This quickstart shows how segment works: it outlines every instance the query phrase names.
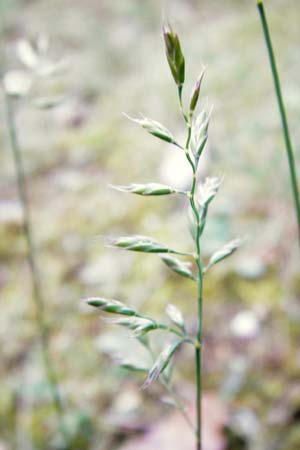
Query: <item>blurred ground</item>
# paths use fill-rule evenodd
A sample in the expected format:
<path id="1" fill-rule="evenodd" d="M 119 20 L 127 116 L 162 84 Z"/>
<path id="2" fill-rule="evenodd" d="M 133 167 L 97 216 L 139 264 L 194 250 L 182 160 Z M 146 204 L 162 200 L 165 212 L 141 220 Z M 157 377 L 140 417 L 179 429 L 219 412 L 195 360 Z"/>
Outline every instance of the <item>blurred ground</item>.
<path id="1" fill-rule="evenodd" d="M 226 425 L 221 445 L 229 450 L 248 449 L 299 450 L 300 382 L 300 279 L 296 229 L 279 120 L 262 35 L 254 1 L 175 1 L 167 3 L 147 0 L 98 1 L 58 0 L 2 0 L 0 4 L 1 22 L 1 72 L 20 67 L 15 55 L 16 42 L 22 38 L 35 40 L 41 33 L 50 36 L 50 57 L 66 62 L 66 70 L 48 80 L 36 81 L 30 97 L 18 103 L 18 127 L 29 184 L 33 221 L 49 324 L 51 328 L 51 348 L 68 413 L 68 424 L 74 435 L 74 449 L 113 450 L 124 444 L 130 450 L 133 436 L 172 419 L 172 409 L 159 402 L 163 391 L 155 385 L 146 392 L 138 390 L 143 380 L 112 365 L 109 356 L 122 346 L 128 351 L 128 342 L 122 333 L 103 324 L 96 313 L 81 306 L 79 299 L 91 295 L 115 297 L 159 317 L 168 301 L 181 306 L 192 328 L 195 320 L 194 287 L 191 282 L 177 279 L 154 257 L 117 252 L 103 247 L 102 234 L 141 233 L 190 249 L 191 243 L 181 201 L 177 199 L 140 199 L 107 190 L 107 184 L 152 181 L 171 183 L 184 188 L 190 178 L 179 153 L 144 133 L 124 118 L 122 111 L 134 116 L 140 112 L 163 123 L 181 139 L 184 128 L 177 110 L 176 92 L 165 60 L 160 28 L 163 12 L 169 16 L 180 35 L 187 63 L 186 99 L 203 63 L 207 68 L 202 97 L 205 104 L 214 104 L 209 143 L 201 175 L 224 174 L 224 182 L 211 211 L 204 247 L 207 254 L 235 236 L 247 236 L 247 244 L 232 259 L 214 270 L 207 278 L 205 289 L 205 323 L 204 384 L 218 404 L 226 404 Z M 0 135 L 0 285 L 1 303 L 0 326 L 0 449 L 60 449 L 55 419 L 41 368 L 30 282 L 21 227 L 21 213 L 16 192 L 14 170 L 1 106 Z M 279 64 L 299 170 L 300 160 L 299 20 L 300 10 L 296 0 L 266 2 Z M 193 356 L 180 352 L 175 379 L 178 389 L 189 401 L 193 383 Z M 54 109 L 37 110 L 34 100 L 49 96 L 63 97 L 64 101 Z"/>

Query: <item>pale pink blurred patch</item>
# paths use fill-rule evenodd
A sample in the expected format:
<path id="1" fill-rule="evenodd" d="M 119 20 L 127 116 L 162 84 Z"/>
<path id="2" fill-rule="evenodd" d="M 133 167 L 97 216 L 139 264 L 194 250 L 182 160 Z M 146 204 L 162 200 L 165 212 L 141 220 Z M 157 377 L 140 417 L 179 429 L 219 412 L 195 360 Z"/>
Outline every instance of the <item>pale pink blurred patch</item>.
<path id="1" fill-rule="evenodd" d="M 177 411 L 166 417 L 161 419 L 156 423 L 152 425 L 147 433 L 141 437 L 133 439 L 120 448 L 120 450 L 156 450 L 160 449 L 167 450 L 192 450 L 196 447 L 193 433 L 187 425 L 182 417 Z M 203 450 L 225 450 L 226 443 L 223 434 L 223 428 L 226 423 L 228 414 L 225 407 L 220 400 L 215 394 L 208 393 L 203 396 Z M 190 413 L 194 415 L 194 408 L 190 407 Z"/>

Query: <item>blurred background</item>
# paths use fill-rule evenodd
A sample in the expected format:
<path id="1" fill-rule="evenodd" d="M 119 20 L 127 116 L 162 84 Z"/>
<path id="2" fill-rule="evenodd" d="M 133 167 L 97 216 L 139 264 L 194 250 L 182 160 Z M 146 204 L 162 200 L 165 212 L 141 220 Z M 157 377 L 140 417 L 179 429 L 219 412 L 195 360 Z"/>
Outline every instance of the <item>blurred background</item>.
<path id="1" fill-rule="evenodd" d="M 142 358 L 140 350 L 126 332 L 103 323 L 96 311 L 83 306 L 79 299 L 95 295 L 119 299 L 160 319 L 169 301 L 183 309 L 191 330 L 195 325 L 195 287 L 191 281 L 176 277 L 156 256 L 122 252 L 104 247 L 103 235 L 146 234 L 177 248 L 192 249 L 184 200 L 173 197 L 141 198 L 108 190 L 108 183 L 161 182 L 181 188 L 189 187 L 190 173 L 182 154 L 128 121 L 121 112 L 137 117 L 140 112 L 166 125 L 180 141 L 184 139 L 184 125 L 178 111 L 176 89 L 166 62 L 161 34 L 162 17 L 168 16 L 180 37 L 186 60 L 187 79 L 183 99 L 188 100 L 191 89 L 203 65 L 207 66 L 201 97 L 202 106 L 214 105 L 208 144 L 200 172 L 201 176 L 225 175 L 221 188 L 212 206 L 203 242 L 205 256 L 237 236 L 246 237 L 246 243 L 234 256 L 208 273 L 205 284 L 204 363 L 204 411 L 206 450 L 300 450 L 300 260 L 292 198 L 278 112 L 259 19 L 254 1 L 182 0 L 165 1 L 145 0 L 1 0 L 1 74 L 20 69 L 27 71 L 20 85 L 31 86 L 27 96 L 15 102 L 17 127 L 28 183 L 30 206 L 50 340 L 51 353 L 66 411 L 65 419 L 72 438 L 70 450 L 152 449 L 159 444 L 166 449 L 194 448 L 188 429 L 164 398 L 165 394 L 157 383 L 142 392 L 143 375 L 130 374 L 113 363 L 116 355 Z M 0 450 L 63 449 L 42 364 L 21 214 L 1 88 L 0 131 L 0 298 Z M 299 6 L 297 0 L 275 0 L 266 4 L 285 95 L 298 168 L 300 164 L 300 113 Z M 178 354 L 174 379 L 176 388 L 190 407 L 194 394 L 194 362 L 192 353 L 185 348 Z M 48 54 L 50 69 L 39 77 L 30 75 L 24 38 Z"/>

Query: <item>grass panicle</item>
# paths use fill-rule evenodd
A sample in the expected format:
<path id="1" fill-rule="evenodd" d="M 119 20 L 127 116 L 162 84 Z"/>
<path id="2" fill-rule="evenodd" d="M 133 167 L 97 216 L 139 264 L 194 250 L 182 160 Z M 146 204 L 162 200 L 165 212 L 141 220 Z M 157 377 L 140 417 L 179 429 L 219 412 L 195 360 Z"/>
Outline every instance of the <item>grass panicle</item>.
<path id="1" fill-rule="evenodd" d="M 193 239 L 193 249 L 189 251 L 178 251 L 150 237 L 138 235 L 117 237 L 108 239 L 108 245 L 130 251 L 157 254 L 165 265 L 176 274 L 191 280 L 196 284 L 197 331 L 193 336 L 187 328 L 184 317 L 177 305 L 167 304 L 166 315 L 171 323 L 162 323 L 151 317 L 143 316 L 121 303 L 114 300 L 98 298 L 88 299 L 87 303 L 108 314 L 118 314 L 119 318 L 108 319 L 110 323 L 127 327 L 148 351 L 152 361 L 152 367 L 148 368 L 125 361 L 123 366 L 131 370 L 143 373 L 147 370 L 148 374 L 142 388 L 147 388 L 157 379 L 172 397 L 173 401 L 193 431 L 197 450 L 202 450 L 202 419 L 201 415 L 202 391 L 202 346 L 203 324 L 203 286 L 205 271 L 229 256 L 238 248 L 240 241 L 235 240 L 221 248 L 212 255 L 206 267 L 204 266 L 201 251 L 201 240 L 206 223 L 209 206 L 217 194 L 222 179 L 211 177 L 202 182 L 198 178 L 198 171 L 202 154 L 207 143 L 209 123 L 211 118 L 211 111 L 202 110 L 196 115 L 197 106 L 199 102 L 204 71 L 200 75 L 192 91 L 187 112 L 185 112 L 182 98 L 185 76 L 185 61 L 178 36 L 168 23 L 162 27 L 168 64 L 177 88 L 180 110 L 186 126 L 186 144 L 178 144 L 173 135 L 167 128 L 155 121 L 144 118 L 133 120 L 154 136 L 172 145 L 176 145 L 191 168 L 190 190 L 186 192 L 179 191 L 173 187 L 156 183 L 140 184 L 133 183 L 126 186 L 115 186 L 116 189 L 122 192 L 147 196 L 168 195 L 179 193 L 186 196 L 186 212 L 189 217 L 191 234 Z M 173 388 L 170 368 L 174 365 L 176 354 L 184 344 L 192 345 L 195 353 L 196 377 L 196 423 L 187 415 L 185 407 Z M 154 353 L 151 344 L 153 330 L 166 331 L 166 343 L 158 354 Z"/>

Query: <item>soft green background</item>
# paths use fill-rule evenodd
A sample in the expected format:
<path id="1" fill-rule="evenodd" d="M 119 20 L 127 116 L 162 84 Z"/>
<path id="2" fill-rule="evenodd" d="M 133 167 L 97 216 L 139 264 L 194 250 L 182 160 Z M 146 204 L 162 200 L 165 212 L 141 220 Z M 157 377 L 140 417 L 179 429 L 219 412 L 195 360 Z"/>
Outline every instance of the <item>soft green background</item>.
<path id="1" fill-rule="evenodd" d="M 42 33 L 50 36 L 52 59 L 65 58 L 67 67 L 64 73 L 50 80 L 37 81 L 30 98 L 18 102 L 18 128 L 28 179 L 33 223 L 48 320 L 51 327 L 51 349 L 68 413 L 68 422 L 74 433 L 74 449 L 114 450 L 123 436 L 130 435 L 123 423 L 145 423 L 153 417 L 170 411 L 158 404 L 161 391 L 155 386 L 145 394 L 137 390 L 143 381 L 113 366 L 108 355 L 123 346 L 126 351 L 133 342 L 118 330 L 112 330 L 100 321 L 98 314 L 81 305 L 80 299 L 90 295 L 100 295 L 118 298 L 159 317 L 168 301 L 181 305 L 192 328 L 195 321 L 194 285 L 173 276 L 156 257 L 125 253 L 104 247 L 102 236 L 123 233 L 138 233 L 152 236 L 182 249 L 191 249 L 184 201 L 174 198 L 145 199 L 110 191 L 106 184 L 153 181 L 171 183 L 178 187 L 188 187 L 190 170 L 180 152 L 148 135 L 126 119 L 122 111 L 136 117 L 140 112 L 165 124 L 180 140 L 184 139 L 184 127 L 178 111 L 175 87 L 165 60 L 161 32 L 162 17 L 168 16 L 179 34 L 186 59 L 187 80 L 183 98 L 188 99 L 190 90 L 203 65 L 207 67 L 201 102 L 204 106 L 214 105 L 209 140 L 200 175 L 225 175 L 222 187 L 212 207 L 203 248 L 206 254 L 236 236 L 246 237 L 246 243 L 236 256 L 216 268 L 207 279 L 205 289 L 205 336 L 206 340 L 204 385 L 218 395 L 225 394 L 231 411 L 229 421 L 236 430 L 236 418 L 248 413 L 244 434 L 250 449 L 299 449 L 300 365 L 300 296 L 299 255 L 294 214 L 280 125 L 266 53 L 254 0 L 234 1 L 76 0 L 1 0 L 1 72 L 21 67 L 14 52 L 18 38 L 34 39 Z M 1 450 L 59 448 L 56 426 L 41 368 L 30 282 L 21 227 L 21 213 L 16 193 L 14 169 L 5 126 L 4 110 L 1 106 L 0 115 L 0 296 L 0 446 Z M 282 79 L 298 166 L 300 162 L 299 132 L 300 103 L 299 74 L 300 10 L 297 0 L 265 2 Z M 233 335 L 229 325 L 236 314 L 244 309 L 252 311 L 259 322 L 259 333 L 246 342 Z M 193 387 L 193 357 L 188 354 L 179 365 L 178 386 Z M 45 95 L 64 95 L 65 101 L 53 110 L 40 111 L 33 106 L 33 99 Z"/>

